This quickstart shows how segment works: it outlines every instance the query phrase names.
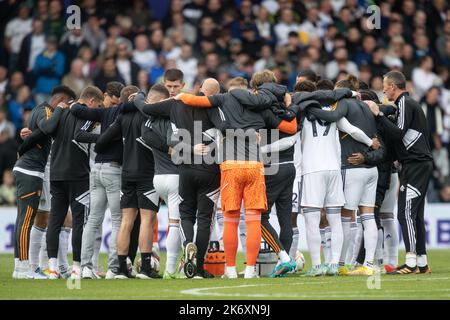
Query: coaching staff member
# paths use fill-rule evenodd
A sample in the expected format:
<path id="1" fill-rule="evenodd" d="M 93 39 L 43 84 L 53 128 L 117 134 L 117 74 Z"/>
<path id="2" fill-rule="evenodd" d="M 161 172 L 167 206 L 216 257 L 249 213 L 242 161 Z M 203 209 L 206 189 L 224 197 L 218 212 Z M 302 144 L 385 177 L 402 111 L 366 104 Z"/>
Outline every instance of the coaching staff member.
<path id="1" fill-rule="evenodd" d="M 433 168 L 433 160 L 429 143 L 427 137 L 429 136 L 425 114 L 418 103 L 410 97 L 405 89 L 406 83 L 405 77 L 401 72 L 391 71 L 384 76 L 383 83 L 383 90 L 389 100 L 394 102 L 398 109 L 397 123 L 391 123 L 375 103 L 369 105 L 372 111 L 393 141 L 397 159 L 402 165 L 400 176 L 400 191 L 398 199 L 398 219 L 401 226 L 406 252 L 406 263 L 390 274 L 428 273 L 432 271 L 428 265 L 426 253 L 426 238 L 424 216 L 424 205 L 426 192 Z"/>

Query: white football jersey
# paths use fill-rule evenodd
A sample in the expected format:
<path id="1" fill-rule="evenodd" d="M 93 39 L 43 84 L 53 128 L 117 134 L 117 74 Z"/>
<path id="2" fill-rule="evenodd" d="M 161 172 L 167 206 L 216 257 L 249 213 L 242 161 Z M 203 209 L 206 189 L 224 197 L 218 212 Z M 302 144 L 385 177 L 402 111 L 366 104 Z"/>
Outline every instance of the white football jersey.
<path id="1" fill-rule="evenodd" d="M 340 170 L 341 168 L 341 152 L 338 131 L 336 123 L 325 123 L 320 120 L 310 121 L 308 119 L 304 119 L 303 127 L 301 137 L 302 166 L 301 171 L 302 175 L 319 171 Z"/>
<path id="2" fill-rule="evenodd" d="M 301 177 L 302 161 L 302 154 L 301 137 L 299 133 L 297 133 L 297 138 L 294 145 L 294 154 L 293 159 L 296 172 L 296 177 Z"/>

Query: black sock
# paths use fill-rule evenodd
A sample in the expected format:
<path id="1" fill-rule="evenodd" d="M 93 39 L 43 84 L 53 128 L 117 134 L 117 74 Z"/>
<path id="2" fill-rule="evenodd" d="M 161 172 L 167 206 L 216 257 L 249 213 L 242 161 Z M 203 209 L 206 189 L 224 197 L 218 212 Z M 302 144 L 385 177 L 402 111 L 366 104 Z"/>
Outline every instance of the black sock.
<path id="1" fill-rule="evenodd" d="M 119 265 L 119 272 L 122 272 L 126 273 L 127 271 L 127 264 L 126 260 L 127 256 L 125 255 L 118 255 Z"/>
<path id="2" fill-rule="evenodd" d="M 150 271 L 151 269 L 151 253 L 141 253 L 141 259 L 142 263 L 141 268 L 143 271 Z"/>

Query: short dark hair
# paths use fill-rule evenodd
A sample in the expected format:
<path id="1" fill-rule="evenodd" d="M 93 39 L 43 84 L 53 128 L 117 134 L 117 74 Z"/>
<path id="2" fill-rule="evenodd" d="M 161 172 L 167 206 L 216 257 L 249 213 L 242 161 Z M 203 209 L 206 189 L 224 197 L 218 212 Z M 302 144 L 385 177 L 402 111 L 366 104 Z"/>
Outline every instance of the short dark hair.
<path id="1" fill-rule="evenodd" d="M 322 79 L 318 81 L 316 85 L 318 91 L 319 90 L 332 90 L 334 89 L 334 85 L 333 81 L 332 81 L 328 79 Z"/>
<path id="2" fill-rule="evenodd" d="M 112 82 L 108 82 L 106 86 L 106 91 L 105 91 L 110 97 L 114 96 L 119 98 L 121 94 L 121 90 L 125 87 L 124 86 L 122 83 L 115 81 L 110 81 Z"/>
<path id="3" fill-rule="evenodd" d="M 318 79 L 318 77 L 316 73 L 310 69 L 300 71 L 297 75 L 297 78 L 302 77 L 306 78 L 306 79 L 315 83 Z"/>
<path id="4" fill-rule="evenodd" d="M 182 71 L 178 69 L 176 69 L 172 68 L 174 69 L 169 69 L 165 71 L 163 78 L 164 80 L 171 81 L 176 81 L 178 80 L 182 82 L 184 77 L 184 75 Z"/>
<path id="5" fill-rule="evenodd" d="M 309 80 L 304 80 L 306 81 L 297 82 L 295 86 L 295 91 L 298 92 L 312 92 L 317 90 L 316 84 L 313 82 Z"/>
<path id="6" fill-rule="evenodd" d="M 68 87 L 63 85 L 58 86 L 54 87 L 51 93 L 51 96 L 62 94 L 68 96 L 71 100 L 75 100 L 76 99 L 76 95 L 74 91 Z"/>
<path id="7" fill-rule="evenodd" d="M 370 89 L 368 84 L 365 82 L 359 79 L 358 81 L 359 89 L 362 90 L 368 90 Z"/>
<path id="8" fill-rule="evenodd" d="M 131 85 L 130 86 L 126 86 L 122 88 L 119 95 L 120 97 L 120 101 L 121 103 L 125 103 L 127 102 L 129 97 L 131 94 L 139 92 L 139 88 L 137 86 Z"/>
<path id="9" fill-rule="evenodd" d="M 150 94 L 155 93 L 160 95 L 166 98 L 168 98 L 170 95 L 169 91 L 167 89 L 164 85 L 160 84 L 156 84 L 151 87 L 149 92 Z M 178 70 L 176 69 L 171 69 L 174 70 Z M 174 80 L 169 80 L 172 81 L 176 81 Z"/>
<path id="10" fill-rule="evenodd" d="M 373 90 L 368 89 L 364 89 L 360 91 L 361 96 L 361 100 L 369 100 L 373 101 L 378 104 L 380 103 L 378 96 Z"/>
<path id="11" fill-rule="evenodd" d="M 399 71 L 391 71 L 387 73 L 386 73 L 383 78 L 387 79 L 390 82 L 397 86 L 399 89 L 404 90 L 406 89 L 406 79 L 403 73 Z"/>

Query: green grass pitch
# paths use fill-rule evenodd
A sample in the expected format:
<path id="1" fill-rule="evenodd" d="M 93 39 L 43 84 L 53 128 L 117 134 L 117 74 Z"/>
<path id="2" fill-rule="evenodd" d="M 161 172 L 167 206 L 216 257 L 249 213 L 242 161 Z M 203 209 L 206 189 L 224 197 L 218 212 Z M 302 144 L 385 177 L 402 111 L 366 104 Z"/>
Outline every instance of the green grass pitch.
<path id="1" fill-rule="evenodd" d="M 433 274 L 395 276 L 383 275 L 368 284 L 367 277 L 329 277 L 307 278 L 300 274 L 291 275 L 285 278 L 272 279 L 264 278 L 246 280 L 242 278 L 235 280 L 216 279 L 200 280 L 189 279 L 171 280 L 81 280 L 79 289 L 71 289 L 66 280 L 13 280 L 11 276 L 13 269 L 13 255 L 0 255 L 0 299 L 104 299 L 108 300 L 119 299 L 178 299 L 185 300 L 230 299 L 237 300 L 260 299 L 407 299 L 450 299 L 450 250 L 434 250 L 429 252 L 430 264 L 433 270 Z M 238 262 L 243 270 L 243 258 L 240 254 Z M 101 260 L 106 267 L 106 255 L 101 255 Z M 402 253 L 399 261 L 403 261 Z M 305 254 L 307 261 L 309 256 Z"/>

